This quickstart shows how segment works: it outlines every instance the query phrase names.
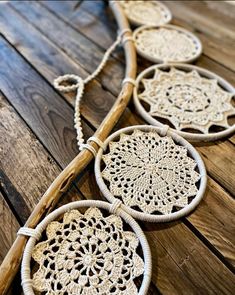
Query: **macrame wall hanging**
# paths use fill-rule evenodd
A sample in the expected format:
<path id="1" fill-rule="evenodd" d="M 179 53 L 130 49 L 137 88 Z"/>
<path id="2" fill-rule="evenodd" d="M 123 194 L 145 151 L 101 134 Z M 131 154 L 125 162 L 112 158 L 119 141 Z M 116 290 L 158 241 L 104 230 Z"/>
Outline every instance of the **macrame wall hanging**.
<path id="1" fill-rule="evenodd" d="M 202 47 L 198 38 L 191 33 L 181 28 L 167 24 L 171 19 L 171 14 L 166 6 L 156 1 L 109 1 L 121 29 L 116 40 L 106 52 L 100 64 L 94 72 L 85 79 L 73 74 L 60 77 L 55 80 L 54 84 L 57 89 L 64 92 L 76 91 L 75 112 L 75 124 L 79 149 L 82 151 L 54 182 L 36 209 L 37 219 L 33 213 L 25 227 L 20 229 L 18 239 L 4 263 L 3 283 L 13 277 L 11 266 L 16 259 L 14 251 L 23 251 L 23 236 L 30 236 L 24 253 L 22 265 L 22 284 L 26 295 L 43 294 L 102 294 L 125 295 L 146 294 L 151 278 L 151 259 L 149 247 L 143 232 L 133 218 L 154 222 L 167 222 L 184 216 L 190 212 L 198 205 L 205 191 L 207 178 L 204 164 L 196 150 L 183 137 L 193 140 L 213 140 L 234 132 L 234 126 L 229 126 L 228 118 L 235 113 L 232 105 L 233 87 L 223 79 L 210 72 L 194 66 L 180 64 L 194 61 L 202 53 Z M 135 61 L 134 46 L 139 54 L 153 62 L 162 63 L 144 70 L 135 81 L 135 66 L 126 72 L 126 77 L 123 81 L 123 89 L 112 111 L 108 115 L 99 131 L 85 143 L 81 126 L 80 103 L 86 84 L 97 76 L 103 68 L 112 52 L 121 42 L 125 49 L 127 65 L 131 66 L 129 55 Z M 38 216 L 58 200 L 60 196 L 92 158 L 92 154 L 95 158 L 95 174 L 98 186 L 106 199 L 111 203 L 92 200 L 71 203 L 61 207 L 50 214 L 37 225 Z M 105 138 L 125 108 L 134 87 L 134 102 L 138 111 L 147 122 L 157 126 L 133 126 L 122 129 Z M 133 25 L 148 25 L 136 29 L 132 37 L 124 12 Z M 213 133 L 209 130 L 215 125 L 224 129 Z M 35 266 L 31 269 L 31 260 L 35 261 Z M 86 159 L 80 155 L 88 155 Z"/>

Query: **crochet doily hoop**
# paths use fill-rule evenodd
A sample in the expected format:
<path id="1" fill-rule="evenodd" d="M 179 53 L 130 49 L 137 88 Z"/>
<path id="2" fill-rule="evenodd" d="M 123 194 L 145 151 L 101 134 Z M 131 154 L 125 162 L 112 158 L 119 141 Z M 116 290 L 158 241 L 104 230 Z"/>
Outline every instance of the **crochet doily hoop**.
<path id="1" fill-rule="evenodd" d="M 110 143 L 115 145 L 118 139 L 120 142 L 121 137 L 132 134 L 139 130 L 143 132 L 154 132 L 161 136 L 171 140 L 172 139 L 174 143 L 179 145 L 186 150 L 183 154 L 189 154 L 191 160 L 195 162 L 200 176 L 200 184 L 198 189 L 192 201 L 187 205 L 178 211 L 171 213 L 162 215 L 146 213 L 133 209 L 129 206 L 122 204 L 124 210 L 130 214 L 134 218 L 141 220 L 153 222 L 166 222 L 171 221 L 177 219 L 186 215 L 190 212 L 198 205 L 202 198 L 206 188 L 206 184 L 207 180 L 206 171 L 204 164 L 200 156 L 193 146 L 183 138 L 175 133 L 169 130 L 168 126 L 165 126 L 162 128 L 146 125 L 138 125 L 121 129 L 109 136 L 104 143 L 103 149 L 99 149 L 97 156 L 95 160 L 95 174 L 98 185 L 101 191 L 108 201 L 112 203 L 117 199 L 106 184 L 103 178 L 101 165 L 103 161 L 104 152 L 107 150 L 108 146 L 110 147 Z M 130 165 L 134 164 L 132 160 L 128 160 Z M 148 150 L 143 150 L 143 153 L 148 154 Z M 167 159 L 168 163 L 171 163 L 171 158 Z M 128 172 L 128 178 L 131 173 L 131 169 Z M 161 154 L 161 149 L 157 155 Z M 116 165 L 113 161 L 111 165 Z M 143 169 L 148 170 L 147 166 Z M 192 175 L 195 171 L 191 171 Z M 118 154 L 117 150 L 116 152 L 117 156 Z M 112 155 L 110 157 L 112 160 Z M 162 167 L 163 169 L 166 167 Z M 112 171 L 112 173 L 116 176 Z M 121 200 L 123 202 L 122 197 Z"/>
<path id="2" fill-rule="evenodd" d="M 202 51 L 202 45 L 199 39 L 195 35 L 188 31 L 180 27 L 167 24 L 169 25 L 153 26 L 143 26 L 138 28 L 134 31 L 133 36 L 137 52 L 143 57 L 152 62 L 159 63 L 175 62 L 180 63 L 189 63 L 194 61 L 201 55 Z"/>
<path id="3" fill-rule="evenodd" d="M 142 283 L 139 289 L 138 294 L 142 295 L 147 294 L 148 289 L 151 279 L 151 273 L 152 269 L 150 249 L 146 238 L 143 232 L 140 227 L 134 219 L 122 209 L 119 203 L 110 204 L 106 202 L 102 201 L 88 200 L 83 201 L 78 201 L 67 204 L 52 212 L 39 223 L 35 230 L 31 229 L 31 231 L 35 231 L 37 238 L 31 236 L 26 245 L 23 257 L 22 264 L 21 273 L 22 279 L 22 283 L 24 294 L 31 295 L 35 295 L 34 291 L 32 287 L 32 281 L 31 276 L 30 263 L 32 255 L 36 242 L 38 235 L 41 236 L 41 234 L 47 227 L 52 222 L 53 222 L 63 214 L 71 212 L 71 210 L 88 207 L 91 208 L 96 208 L 103 209 L 107 211 L 111 214 L 115 214 L 116 215 L 111 217 L 119 216 L 123 220 L 130 226 L 137 238 L 142 249 L 142 253 L 144 260 L 144 267 L 143 278 Z M 136 248 L 136 245 L 131 247 Z"/>
<path id="4" fill-rule="evenodd" d="M 217 81 L 218 86 L 219 85 L 226 91 L 233 96 L 235 95 L 235 90 L 233 86 L 225 80 L 219 76 L 209 71 L 199 67 L 191 65 L 182 64 L 174 63 L 169 64 L 154 65 L 148 68 L 139 74 L 136 80 L 136 86 L 133 92 L 133 97 L 135 106 L 139 114 L 149 123 L 156 126 L 163 126 L 164 124 L 160 122 L 157 118 L 153 117 L 144 107 L 139 96 L 139 88 L 142 81 L 150 75 L 151 76 L 157 70 L 169 71 L 173 68 L 177 70 L 184 71 L 185 73 L 189 73 L 195 71 L 199 76 L 207 79 L 211 79 L 211 81 Z M 172 127 L 171 130 L 177 133 L 192 142 L 199 141 L 214 141 L 232 134 L 235 132 L 235 125 L 230 126 L 228 125 L 225 130 L 219 131 L 217 132 L 204 134 L 200 133 L 195 133 L 178 130 Z M 228 112 L 229 116 L 230 116 L 235 114 L 235 108 L 233 114 Z M 196 87 L 200 87 L 199 83 L 197 83 Z M 216 121 L 215 123 L 212 125 L 216 125 Z M 164 118 L 167 119 L 167 116 Z"/>
<path id="5" fill-rule="evenodd" d="M 136 26 L 149 25 L 161 25 L 169 23 L 172 19 L 172 15 L 170 11 L 167 6 L 162 3 L 158 1 L 135 1 L 125 0 L 123 1 L 119 1 L 119 2 L 122 6 L 128 19 L 132 24 Z"/>

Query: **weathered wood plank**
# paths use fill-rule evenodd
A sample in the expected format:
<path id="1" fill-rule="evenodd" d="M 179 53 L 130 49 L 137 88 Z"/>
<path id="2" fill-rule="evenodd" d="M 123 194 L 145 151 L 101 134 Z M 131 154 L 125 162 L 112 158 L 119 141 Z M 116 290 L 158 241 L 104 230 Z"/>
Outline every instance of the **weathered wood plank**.
<path id="1" fill-rule="evenodd" d="M 16 237 L 16 234 L 20 226 L 17 220 L 8 205 L 1 192 L 0 193 L 0 265 Z M 22 290 L 21 286 L 20 285 L 20 275 L 18 275 L 15 280 L 13 285 L 7 294 L 8 295 L 21 294 Z"/>
<path id="2" fill-rule="evenodd" d="M 47 9 L 39 3 L 29 1 L 26 6 L 24 2 L 14 2 L 10 4 L 15 8 L 36 27 L 55 44 L 60 47 L 76 62 L 81 65 L 84 69 L 90 73 L 94 71 L 102 59 L 104 52 L 104 50 L 100 48 L 80 33 L 64 22 L 60 21 L 57 16 L 53 14 Z M 115 95 L 119 94 L 120 86 L 120 82 L 124 76 L 124 68 L 111 57 L 107 64 L 98 78 L 107 89 L 111 83 L 113 85 L 112 90 Z"/>
<path id="3" fill-rule="evenodd" d="M 0 170 L 2 171 L 0 179 L 2 188 L 8 196 L 10 202 L 19 216 L 20 220 L 24 223 L 32 210 L 39 200 L 41 196 L 60 172 L 61 168 L 56 163 L 52 157 L 43 147 L 35 136 L 22 120 L 12 107 L 8 104 L 4 97 L 0 94 L 0 121 L 1 119 L 0 130 L 1 135 L 0 139 L 1 151 Z M 66 199 L 69 195 L 67 193 Z"/>
<path id="4" fill-rule="evenodd" d="M 235 200 L 228 195 L 213 179 L 209 178 L 208 183 L 207 189 L 203 200 L 195 211 L 186 218 L 193 226 L 202 236 L 206 237 L 213 247 L 224 256 L 227 261 L 231 266 L 235 267 L 235 253 L 234 249 L 235 237 L 235 227 L 233 221 L 235 214 Z"/>
<path id="5" fill-rule="evenodd" d="M 59 4 L 59 1 L 40 1 L 40 4 L 46 6 L 49 10 L 57 15 L 78 31 L 80 32 L 97 44 L 102 48 L 106 48 L 111 45 L 116 37 L 116 26 L 114 18 L 112 13 L 107 13 L 109 7 L 103 2 L 98 4 L 102 4 L 102 16 L 107 19 L 107 23 L 102 22 L 95 16 L 83 9 L 83 2 L 76 8 L 78 2 L 74 1 L 61 1 Z M 97 2 L 93 3 L 93 9 L 97 7 Z M 113 30 L 107 29 L 107 24 L 113 28 Z M 97 27 L 97 22 L 100 24 Z M 102 38 L 99 37 L 102 36 Z"/>
<path id="6" fill-rule="evenodd" d="M 30 24 L 24 20 L 21 16 L 6 5 L 4 11 L 0 11 L 0 20 L 1 28 L 0 30 L 4 35 L 23 55 L 28 61 L 32 63 L 43 76 L 52 84 L 55 78 L 65 73 L 75 73 L 84 78 L 90 75 L 80 65 L 76 63 L 64 54 L 62 50 L 52 44 L 46 37 L 41 34 Z M 103 118 L 107 113 L 115 98 L 97 81 L 92 81 L 87 86 L 81 104 L 81 111 L 85 114 L 85 118 L 94 125 L 97 121 L 101 122 L 99 118 Z M 64 98 L 72 105 L 74 105 L 74 95 L 64 95 Z M 29 34 L 24 34 L 26 30 Z"/>
<path id="7" fill-rule="evenodd" d="M 18 55 L 14 49 L 10 47 L 2 37 L 0 40 L 0 68 L 0 87 L 3 93 L 9 98 L 11 102 L 27 123 L 34 131 L 41 141 L 46 144 L 50 152 L 52 152 L 58 162 L 63 165 L 66 162 L 61 162 L 61 158 L 65 158 L 67 163 L 72 160 L 72 154 L 78 153 L 75 137 L 75 131 L 73 127 L 73 111 L 68 105 L 52 88 L 48 87 L 47 82 L 43 79 Z M 18 83 L 20 77 L 21 83 Z M 62 153 L 65 157 L 61 157 Z"/>
<path id="8" fill-rule="evenodd" d="M 234 23 L 234 19 L 230 18 L 229 16 L 225 17 L 221 17 L 221 12 L 214 10 L 210 9 L 210 7 L 203 1 L 177 1 L 177 3 L 174 1 L 167 1 L 166 5 L 171 9 L 173 15 L 180 19 L 185 19 L 191 26 L 196 28 L 205 34 L 223 40 L 223 42 L 234 42 L 235 40 Z M 223 3 L 221 3 L 221 11 L 223 8 Z"/>
<path id="9" fill-rule="evenodd" d="M 15 240 L 16 234 L 20 226 L 14 215 L 10 209 L 3 196 L 0 191 L 0 242 L 1 240 L 0 247 L 0 265 L 3 260 L 14 240 Z"/>
<path id="10" fill-rule="evenodd" d="M 209 37 L 202 32 L 197 30 L 198 29 L 193 28 L 185 21 L 177 19 L 173 19 L 173 24 L 180 26 L 190 31 L 194 32 L 201 41 L 202 42 L 203 50 L 203 55 L 207 56 L 208 57 L 212 60 L 224 66 L 233 71 L 235 71 L 235 54 L 233 50 L 231 50 L 232 42 L 231 44 L 225 43 L 224 42 L 222 47 L 221 44 L 221 40 L 216 38 L 212 36 L 209 36 Z"/>

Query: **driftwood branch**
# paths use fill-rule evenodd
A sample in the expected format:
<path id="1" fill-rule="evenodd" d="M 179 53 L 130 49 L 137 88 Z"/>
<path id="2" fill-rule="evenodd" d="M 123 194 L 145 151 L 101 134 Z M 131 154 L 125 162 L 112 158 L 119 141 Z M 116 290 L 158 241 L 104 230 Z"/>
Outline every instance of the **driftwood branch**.
<path id="1" fill-rule="evenodd" d="M 45 214 L 52 210 L 58 201 L 62 194 L 66 192 L 70 185 L 89 163 L 92 160 L 93 156 L 88 150 L 82 150 L 74 159 L 60 174 L 54 181 L 43 196 L 31 214 L 27 221 L 25 226 L 32 228 L 35 228 Z M 19 268 L 22 255 L 27 239 L 25 236 L 18 236 L 5 258 L 0 268 L 0 294 L 6 294 Z M 105 140 L 124 111 L 130 99 L 132 92 L 134 86 L 129 83 L 125 83 L 115 103 L 106 117 L 101 124 L 95 134 L 95 136 L 102 140 Z M 125 77 L 136 78 L 136 55 L 135 48 L 132 42 L 125 42 L 124 46 L 126 65 L 126 70 Z M 120 31 L 129 28 L 129 24 L 120 5 L 116 2 L 112 1 L 111 9 L 112 9 Z M 91 144 L 97 151 L 98 149 L 96 143 L 92 142 Z M 126 32 L 125 36 L 130 35 L 130 32 Z"/>

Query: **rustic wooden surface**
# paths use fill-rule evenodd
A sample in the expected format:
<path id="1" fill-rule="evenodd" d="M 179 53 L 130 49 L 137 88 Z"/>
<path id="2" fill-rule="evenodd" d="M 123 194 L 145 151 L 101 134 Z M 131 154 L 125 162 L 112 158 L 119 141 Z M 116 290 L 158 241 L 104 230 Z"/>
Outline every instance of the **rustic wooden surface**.
<path id="1" fill-rule="evenodd" d="M 73 111 L 74 97 L 58 93 L 53 87 L 53 79 L 64 73 L 75 73 L 84 77 L 93 71 L 98 64 L 105 50 L 116 37 L 116 25 L 112 15 L 103 1 L 50 1 L 36 2 L 16 1 L 9 3 L 0 3 L 0 157 L 0 256 L 1 262 L 15 239 L 17 229 L 23 224 L 42 195 L 57 175 L 77 155 L 76 135 L 73 125 Z M 235 262 L 234 244 L 235 240 L 234 216 L 235 160 L 234 152 L 235 136 L 213 143 L 195 145 L 205 161 L 209 176 L 208 187 L 204 198 L 199 206 L 191 215 L 178 221 L 167 224 L 155 224 L 141 223 L 151 246 L 153 261 L 153 271 L 152 282 L 149 294 L 234 294 L 235 286 L 234 270 Z M 204 53 L 196 63 L 222 76 L 235 86 L 235 6 L 220 2 L 202 1 L 166 1 L 174 16 L 173 23 L 184 27 L 196 33 L 203 43 Z M 124 74 L 123 51 L 117 50 L 99 77 L 88 85 L 82 103 L 82 117 L 86 139 L 94 132 L 113 104 L 120 89 L 120 83 Z M 69 192 L 61 198 L 60 205 L 72 200 L 102 198 L 94 178 L 93 163 L 78 178 Z M 145 123 L 135 113 L 132 103 L 123 115 L 116 128 L 138 123 Z M 17 277 L 10 293 L 21 294 L 20 281 Z M 139 57 L 138 61 L 139 71 L 150 64 Z"/>

